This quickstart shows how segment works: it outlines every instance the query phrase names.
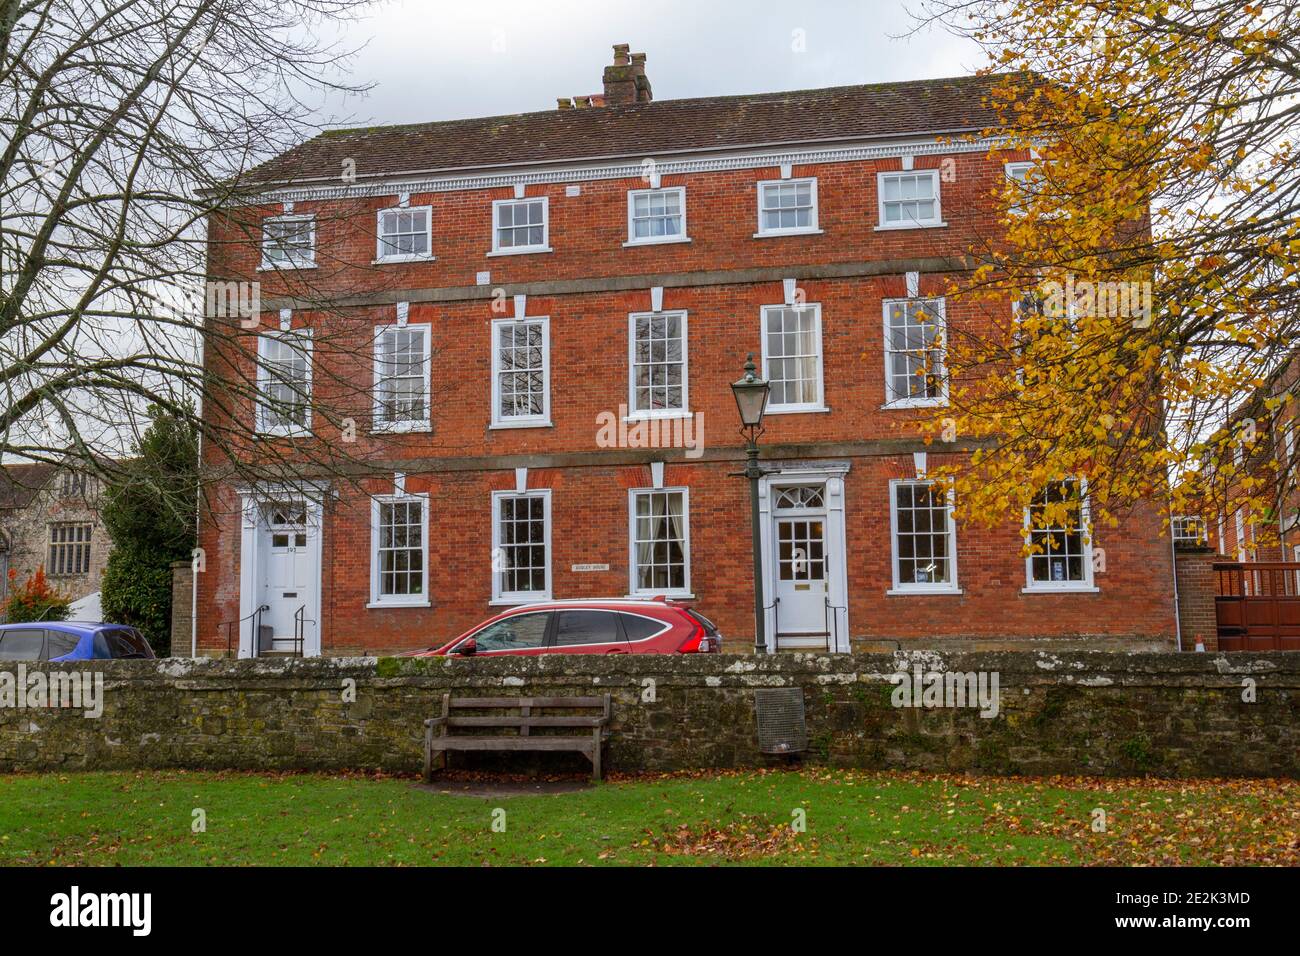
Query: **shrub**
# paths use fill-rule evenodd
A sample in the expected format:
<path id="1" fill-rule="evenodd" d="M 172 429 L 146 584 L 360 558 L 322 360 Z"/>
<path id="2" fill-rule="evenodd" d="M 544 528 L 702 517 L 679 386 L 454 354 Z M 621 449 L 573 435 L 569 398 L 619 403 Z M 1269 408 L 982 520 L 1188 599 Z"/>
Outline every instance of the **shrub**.
<path id="1" fill-rule="evenodd" d="M 137 457 L 124 464 L 107 488 L 102 516 L 113 543 L 102 582 L 101 601 L 106 620 L 139 628 L 159 657 L 170 653 L 170 621 L 172 608 L 171 561 L 190 558 L 195 542 L 195 520 L 197 477 L 197 433 L 191 423 L 155 407 L 150 410 L 152 423 L 140 440 Z"/>
<path id="2" fill-rule="evenodd" d="M 18 588 L 13 588 L 12 583 L 18 578 L 16 569 L 9 570 L 11 593 L 5 604 L 6 618 L 8 622 L 60 621 L 69 618 L 71 598 L 58 591 L 49 584 L 42 565 Z"/>

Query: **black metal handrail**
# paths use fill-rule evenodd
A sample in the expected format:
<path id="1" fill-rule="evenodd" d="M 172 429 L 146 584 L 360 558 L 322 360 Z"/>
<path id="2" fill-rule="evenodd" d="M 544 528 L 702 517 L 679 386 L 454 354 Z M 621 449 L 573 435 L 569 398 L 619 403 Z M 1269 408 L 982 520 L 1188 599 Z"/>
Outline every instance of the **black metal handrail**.
<path id="1" fill-rule="evenodd" d="M 298 608 L 294 615 L 293 656 L 304 657 L 305 639 L 305 623 L 310 620 L 314 624 L 315 620 L 305 619 L 305 604 Z"/>
<path id="2" fill-rule="evenodd" d="M 779 651 L 779 610 L 780 596 L 774 596 L 773 602 L 762 609 L 765 611 L 771 609 L 774 611 L 773 618 L 773 625 L 771 631 L 773 647 Z"/>
<path id="3" fill-rule="evenodd" d="M 830 620 L 834 622 L 833 632 L 829 623 L 827 623 L 827 632 L 828 638 L 833 637 L 833 642 L 828 648 L 828 652 L 835 652 L 838 648 L 838 613 L 832 613 L 846 608 L 846 606 L 837 606 L 830 603 L 828 596 L 824 596 L 825 608 Z"/>
<path id="4" fill-rule="evenodd" d="M 260 626 L 261 616 L 264 611 L 269 610 L 269 605 L 263 604 L 248 615 L 240 619 L 219 624 L 217 629 L 225 628 L 226 640 L 226 658 L 232 657 L 232 640 L 237 632 L 237 628 L 250 618 L 254 618 L 252 647 L 251 656 L 258 656 L 258 647 L 260 640 Z M 238 648 L 234 649 L 236 656 Z"/>

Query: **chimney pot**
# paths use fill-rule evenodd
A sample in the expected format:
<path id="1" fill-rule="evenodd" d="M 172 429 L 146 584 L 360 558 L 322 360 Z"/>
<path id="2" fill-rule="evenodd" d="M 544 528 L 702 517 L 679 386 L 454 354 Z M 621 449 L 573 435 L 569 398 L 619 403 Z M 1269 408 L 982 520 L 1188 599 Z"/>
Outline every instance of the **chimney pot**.
<path id="1" fill-rule="evenodd" d="M 557 105 L 558 109 L 564 110 L 573 108 L 573 103 L 568 97 L 561 97 L 557 99 Z"/>
<path id="2" fill-rule="evenodd" d="M 573 100 L 575 107 L 579 109 L 588 108 L 590 104 L 590 96 L 574 96 Z"/>
<path id="3" fill-rule="evenodd" d="M 614 47 L 614 63 L 605 68 L 603 77 L 604 93 L 604 103 L 598 105 L 622 106 L 651 101 L 652 95 L 648 79 L 645 75 L 646 53 L 629 54 L 630 45 L 617 43 Z"/>

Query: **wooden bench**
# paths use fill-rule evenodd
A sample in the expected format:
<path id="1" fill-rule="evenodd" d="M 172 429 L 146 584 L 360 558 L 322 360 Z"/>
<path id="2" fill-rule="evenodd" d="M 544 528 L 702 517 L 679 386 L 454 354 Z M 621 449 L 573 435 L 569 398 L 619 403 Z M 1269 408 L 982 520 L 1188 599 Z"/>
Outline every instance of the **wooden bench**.
<path id="1" fill-rule="evenodd" d="M 440 769 L 447 769 L 448 751 L 574 751 L 582 753 L 592 762 L 592 779 L 601 780 L 601 753 L 611 712 L 610 694 L 596 697 L 487 697 L 465 698 L 443 694 L 442 715 L 425 721 L 424 776 L 426 784 L 432 780 L 435 753 L 441 753 Z M 534 728 L 585 728 L 590 732 L 575 735 L 531 734 Z M 547 715 L 538 711 L 595 710 L 600 712 L 586 715 Z M 510 714 L 488 715 L 464 715 L 465 710 L 511 710 Z M 497 730 L 497 734 L 451 734 L 452 729 Z"/>

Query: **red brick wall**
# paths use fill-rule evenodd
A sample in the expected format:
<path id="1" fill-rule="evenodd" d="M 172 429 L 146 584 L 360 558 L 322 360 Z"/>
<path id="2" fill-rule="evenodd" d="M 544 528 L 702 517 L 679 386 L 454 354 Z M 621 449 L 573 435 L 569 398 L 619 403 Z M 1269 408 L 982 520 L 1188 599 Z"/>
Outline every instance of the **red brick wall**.
<path id="1" fill-rule="evenodd" d="M 855 458 L 845 483 L 850 634 L 855 638 L 923 638 L 929 636 L 1145 635 L 1172 639 L 1171 569 L 1167 544 L 1160 550 L 1159 521 L 1151 514 L 1136 514 L 1118 528 L 1099 530 L 1096 545 L 1106 549 L 1106 572 L 1096 574 L 1097 594 L 1024 594 L 1025 567 L 1018 528 L 958 528 L 958 596 L 887 595 L 892 583 L 888 478 L 911 475 L 911 458 Z M 442 643 L 490 614 L 491 491 L 514 488 L 514 471 L 407 476 L 407 490 L 430 493 L 429 587 L 434 607 L 369 609 L 370 502 L 361 492 L 345 487 L 325 513 L 323 546 L 323 646 L 331 653 L 404 649 Z M 552 489 L 553 594 L 566 598 L 624 595 L 629 591 L 627 488 L 651 486 L 649 467 L 529 469 L 528 487 Z M 745 650 L 752 640 L 752 576 L 746 482 L 728 475 L 736 467 L 723 462 L 667 465 L 664 484 L 689 486 L 691 585 L 699 606 L 719 624 L 732 650 Z M 238 618 L 238 521 L 231 515 L 205 528 L 208 569 L 202 580 L 200 633 L 211 650 L 221 650 L 215 623 Z M 571 572 L 571 564 L 609 563 L 609 572 Z M 372 493 L 391 493 L 391 483 L 375 481 L 367 486 Z"/>
<path id="2" fill-rule="evenodd" d="M 1183 650 L 1194 651 L 1198 638 L 1203 642 L 1207 651 L 1217 651 L 1218 647 L 1214 601 L 1217 590 L 1217 580 L 1212 568 L 1213 562 L 1230 560 L 1210 549 L 1179 549 L 1176 553 L 1178 596 L 1178 610 Z"/>
<path id="3" fill-rule="evenodd" d="M 332 205 L 298 202 L 294 212 L 318 212 L 318 269 L 288 278 L 256 273 L 257 252 L 233 243 L 240 235 L 230 222 L 212 223 L 213 276 L 263 279 L 263 299 L 311 284 L 317 292 L 373 297 L 391 290 L 474 286 L 477 271 L 491 270 L 491 285 L 657 273 L 812 265 L 962 254 L 977 237 L 994 234 L 997 219 L 987 195 L 1004 177 L 1001 162 L 973 153 L 953 156 L 956 179 L 942 183 L 945 228 L 876 232 L 876 171 L 901 168 L 896 160 L 794 167 L 794 176 L 818 176 L 820 235 L 756 239 L 755 181 L 779 177 L 775 168 L 663 177 L 663 186 L 687 184 L 687 243 L 626 249 L 626 190 L 645 185 L 637 180 L 583 182 L 580 197 L 566 197 L 564 183 L 529 187 L 526 194 L 550 196 L 550 254 L 489 257 L 491 200 L 513 196 L 509 188 L 410 196 L 412 205 L 433 204 L 433 263 L 374 266 L 376 209 L 395 205 L 395 196 Z M 552 428 L 490 430 L 489 322 L 503 316 L 484 301 L 410 305 L 410 323 L 431 323 L 433 356 L 433 433 L 369 437 L 370 326 L 394 322 L 392 305 L 348 309 L 341 315 L 296 311 L 292 323 L 324 329 L 314 360 L 316 399 L 335 411 L 317 417 L 317 436 L 337 444 L 339 430 L 326 420 L 355 415 L 361 437 L 351 452 L 391 472 L 393 462 L 423 457 L 528 455 L 596 451 L 597 416 L 628 400 L 628 313 L 650 310 L 648 289 L 528 297 L 528 316 L 550 316 Z M 1108 562 L 1095 594 L 1027 595 L 1019 528 L 958 530 L 959 596 L 891 596 L 888 478 L 913 475 L 911 457 L 866 457 L 830 452 L 824 457 L 852 459 L 845 486 L 850 629 L 854 637 L 923 637 L 931 635 L 1173 635 L 1171 554 L 1150 508 L 1097 535 Z M 369 594 L 369 507 L 362 491 L 341 481 L 325 515 L 322 617 L 326 653 L 424 646 L 452 636 L 490 613 L 490 491 L 514 486 L 513 470 L 408 475 L 407 488 L 431 492 L 430 609 L 365 609 Z M 800 281 L 807 301 L 821 304 L 825 400 L 831 412 L 769 416 L 763 445 L 907 438 L 914 413 L 880 409 L 885 400 L 882 299 L 906 294 L 904 275 Z M 628 487 L 650 485 L 649 467 L 603 465 L 529 471 L 529 487 L 552 489 L 553 593 L 558 597 L 621 595 L 628 591 Z M 703 416 L 705 445 L 742 459 L 730 386 L 748 350 L 760 354 L 760 307 L 784 301 L 780 281 L 728 284 L 665 289 L 663 308 L 689 311 L 689 405 Z M 752 594 L 747 489 L 730 462 L 669 463 L 664 483 L 690 486 L 692 586 L 702 609 L 716 618 L 735 649 L 751 640 Z M 217 624 L 239 618 L 237 499 L 229 487 L 211 487 L 215 510 L 203 523 L 209 568 L 200 581 L 200 641 L 210 652 L 225 648 Z M 1009 307 L 949 301 L 949 324 L 1006 321 Z M 946 276 L 921 275 L 921 294 L 941 294 Z M 610 572 L 570 573 L 571 563 L 609 563 Z M 916 168 L 940 168 L 943 157 L 917 156 Z M 371 493 L 391 491 L 391 478 L 366 484 Z"/>
<path id="4" fill-rule="evenodd" d="M 990 194 L 1004 179 L 1003 162 L 1027 158 L 1023 153 L 1007 152 L 994 163 L 983 153 L 915 157 L 915 169 L 943 169 L 950 181 L 942 182 L 942 211 L 946 228 L 877 231 L 877 172 L 901 170 L 899 159 L 847 163 L 795 165 L 794 178 L 817 176 L 819 235 L 757 238 L 756 182 L 780 178 L 777 167 L 663 175 L 661 186 L 686 186 L 688 242 L 625 248 L 627 190 L 647 187 L 640 178 L 580 182 L 580 196 L 566 196 L 566 183 L 527 185 L 526 196 L 548 196 L 552 253 L 490 257 L 492 201 L 513 198 L 512 187 L 411 194 L 410 204 L 433 206 L 433 262 L 372 265 L 376 250 L 376 210 L 396 206 L 396 195 L 340 201 L 298 201 L 293 213 L 317 215 L 317 268 L 306 275 L 255 271 L 261 254 L 246 238 L 256 233 L 261 215 L 279 215 L 279 204 L 239 210 L 232 220 L 214 219 L 210 231 L 212 275 L 263 280 L 263 297 L 300 290 L 304 283 L 349 294 L 402 287 L 436 288 L 474 285 L 477 271 L 492 271 L 492 285 L 570 278 L 589 278 L 649 273 L 896 259 L 910 256 L 965 255 L 973 242 L 985 241 L 1001 227 Z"/>

